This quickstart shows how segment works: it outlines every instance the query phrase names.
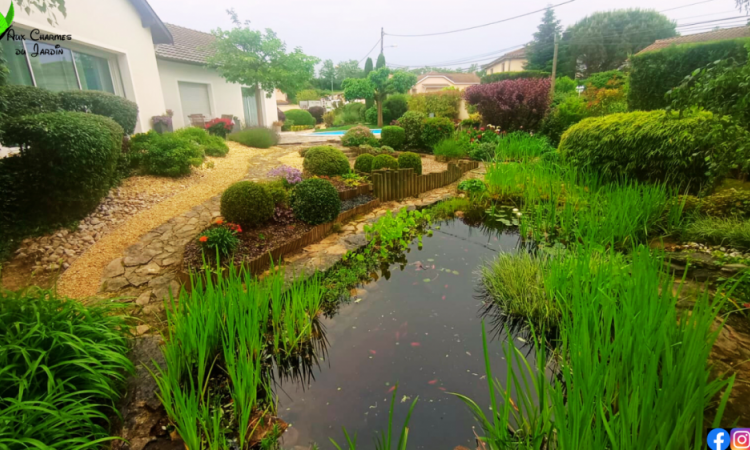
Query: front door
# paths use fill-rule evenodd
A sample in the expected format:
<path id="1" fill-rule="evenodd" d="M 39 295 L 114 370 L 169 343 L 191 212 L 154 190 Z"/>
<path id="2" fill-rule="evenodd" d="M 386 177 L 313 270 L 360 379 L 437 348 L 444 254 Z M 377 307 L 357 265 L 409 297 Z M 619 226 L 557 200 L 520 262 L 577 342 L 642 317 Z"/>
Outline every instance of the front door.
<path id="1" fill-rule="evenodd" d="M 245 119 L 245 123 L 246 127 L 252 127 L 260 125 L 258 110 L 258 104 L 255 89 L 243 87 L 242 90 Z"/>

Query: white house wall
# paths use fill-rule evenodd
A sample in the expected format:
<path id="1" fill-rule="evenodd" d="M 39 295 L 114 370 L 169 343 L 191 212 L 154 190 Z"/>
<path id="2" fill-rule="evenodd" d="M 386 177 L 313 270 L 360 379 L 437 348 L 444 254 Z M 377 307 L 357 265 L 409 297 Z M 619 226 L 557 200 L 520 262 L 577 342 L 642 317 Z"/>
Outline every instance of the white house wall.
<path id="1" fill-rule="evenodd" d="M 239 118 L 244 125 L 245 119 L 241 85 L 229 83 L 216 72 L 201 65 L 184 63 L 159 59 L 157 61 L 165 107 L 173 111 L 173 127 L 177 129 L 189 126 L 182 109 L 179 87 L 179 82 L 186 82 L 204 84 L 208 85 L 209 98 L 212 116 L 210 119 L 230 114 Z M 263 111 L 261 124 L 270 127 L 277 118 L 275 95 L 268 99 L 263 92 L 261 106 Z"/>
<path id="2" fill-rule="evenodd" d="M 14 25 L 22 33 L 26 34 L 27 30 L 38 29 L 47 34 L 72 34 L 72 41 L 42 41 L 55 45 L 69 46 L 81 49 L 92 48 L 116 55 L 121 74 L 125 97 L 138 104 L 139 112 L 137 131 L 150 130 L 150 117 L 164 113 L 165 107 L 160 85 L 157 81 L 159 77 L 150 28 L 143 28 L 140 15 L 129 0 L 67 0 L 65 4 L 68 16 L 63 17 L 61 13 L 55 12 L 58 22 L 57 26 L 51 26 L 47 21 L 48 16 L 32 6 L 30 15 L 26 13 L 24 8 L 16 7 Z M 0 11 L 8 11 L 9 0 L 0 0 Z M 16 57 L 14 54 L 5 57 Z"/>

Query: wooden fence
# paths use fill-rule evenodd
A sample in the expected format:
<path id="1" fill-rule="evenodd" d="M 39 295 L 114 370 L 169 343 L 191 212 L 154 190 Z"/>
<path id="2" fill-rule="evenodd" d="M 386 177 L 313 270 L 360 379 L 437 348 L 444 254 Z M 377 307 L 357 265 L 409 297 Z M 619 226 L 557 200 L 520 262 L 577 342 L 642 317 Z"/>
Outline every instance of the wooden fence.
<path id="1" fill-rule="evenodd" d="M 366 195 L 370 194 L 372 190 L 372 186 L 368 183 L 368 184 L 361 185 L 353 189 L 341 192 L 339 192 L 339 196 L 341 201 L 345 201 L 362 195 Z"/>
<path id="2" fill-rule="evenodd" d="M 422 193 L 446 186 L 460 179 L 463 174 L 479 167 L 479 163 L 475 161 L 462 161 L 448 163 L 448 169 L 442 172 L 419 175 L 415 175 L 412 168 L 393 170 L 376 170 L 371 173 L 371 183 L 373 187 L 373 195 L 383 202 L 403 199 L 409 197 L 415 197 Z"/>

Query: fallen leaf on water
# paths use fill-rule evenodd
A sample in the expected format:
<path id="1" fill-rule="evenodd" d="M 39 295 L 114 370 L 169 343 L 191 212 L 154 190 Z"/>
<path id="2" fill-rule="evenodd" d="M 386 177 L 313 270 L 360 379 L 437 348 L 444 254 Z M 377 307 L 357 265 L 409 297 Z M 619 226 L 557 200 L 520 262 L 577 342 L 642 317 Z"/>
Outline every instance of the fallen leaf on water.
<path id="1" fill-rule="evenodd" d="M 395 386 L 393 386 L 386 392 L 389 393 L 390 393 L 394 391 L 395 390 Z"/>
<path id="2" fill-rule="evenodd" d="M 431 258 L 430 258 L 426 260 L 429 262 L 433 262 L 435 260 Z"/>
<path id="3" fill-rule="evenodd" d="M 466 353 L 468 356 L 472 356 L 470 352 L 468 351 L 466 351 Z"/>
<path id="4" fill-rule="evenodd" d="M 369 350 L 370 353 L 374 355 L 377 353 L 375 350 Z"/>
<path id="5" fill-rule="evenodd" d="M 401 403 L 404 403 L 412 397 L 404 395 L 401 401 Z"/>
<path id="6" fill-rule="evenodd" d="M 373 406 L 369 406 L 370 409 L 376 409 L 377 407 L 377 401 L 376 404 Z"/>
<path id="7" fill-rule="evenodd" d="M 446 388 L 442 387 L 438 387 L 440 390 L 445 391 L 446 391 Z"/>
<path id="8" fill-rule="evenodd" d="M 451 272 L 455 275 L 459 275 L 459 272 L 454 270 L 454 271 Z"/>
<path id="9" fill-rule="evenodd" d="M 528 342 L 527 341 L 520 337 L 516 338 L 521 342 L 524 343 Z"/>
<path id="10" fill-rule="evenodd" d="M 444 294 L 442 297 L 442 300 L 445 300 L 446 298 L 446 297 Z"/>
<path id="11" fill-rule="evenodd" d="M 422 345 L 418 342 L 412 342 L 411 345 L 413 347 L 418 347 Z"/>
<path id="12" fill-rule="evenodd" d="M 432 280 L 429 278 L 425 278 L 423 281 L 423 282 L 428 283 Z"/>
<path id="13" fill-rule="evenodd" d="M 438 380 L 436 379 L 428 381 L 428 384 L 432 385 L 436 384 Z"/>
<path id="14" fill-rule="evenodd" d="M 362 300 L 363 299 L 359 298 L 355 300 L 355 303 L 358 303 L 362 301 Z"/>

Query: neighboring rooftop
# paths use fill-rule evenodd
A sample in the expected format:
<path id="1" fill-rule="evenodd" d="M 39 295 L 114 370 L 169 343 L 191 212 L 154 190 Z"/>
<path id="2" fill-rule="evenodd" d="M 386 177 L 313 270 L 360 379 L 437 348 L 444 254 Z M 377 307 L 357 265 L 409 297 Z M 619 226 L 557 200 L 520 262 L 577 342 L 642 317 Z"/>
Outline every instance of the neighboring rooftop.
<path id="1" fill-rule="evenodd" d="M 640 54 L 652 51 L 660 50 L 667 47 L 675 45 L 691 43 L 715 41 L 750 37 L 750 26 L 741 26 L 743 27 L 728 28 L 712 31 L 658 40 L 638 53 Z"/>
<path id="2" fill-rule="evenodd" d="M 504 54 L 495 60 L 490 63 L 483 66 L 483 68 L 488 68 L 493 66 L 503 61 L 517 59 L 525 59 L 526 55 L 526 48 L 525 46 L 515 50 Z"/>
<path id="3" fill-rule="evenodd" d="M 207 64 L 207 59 L 212 53 L 209 46 L 215 41 L 215 37 L 211 34 L 171 24 L 165 24 L 172 36 L 173 40 L 173 44 L 160 44 L 155 46 L 155 50 L 157 58 L 199 64 Z"/>
<path id="4" fill-rule="evenodd" d="M 418 76 L 418 82 L 430 77 L 444 77 L 456 84 L 480 84 L 480 78 L 476 74 L 472 73 L 451 73 L 431 72 Z"/>
<path id="5" fill-rule="evenodd" d="M 147 27 L 151 28 L 152 40 L 154 44 L 167 44 L 172 42 L 172 37 L 167 28 L 149 4 L 147 0 L 131 0 L 131 2 L 141 17 L 143 27 Z"/>

